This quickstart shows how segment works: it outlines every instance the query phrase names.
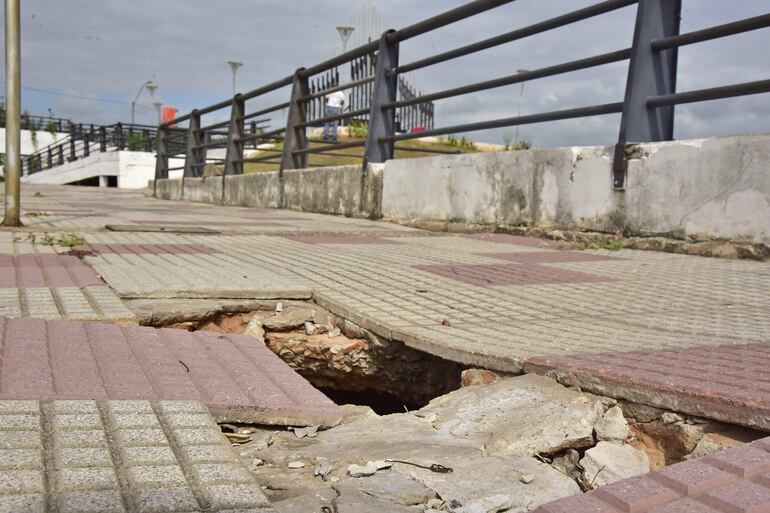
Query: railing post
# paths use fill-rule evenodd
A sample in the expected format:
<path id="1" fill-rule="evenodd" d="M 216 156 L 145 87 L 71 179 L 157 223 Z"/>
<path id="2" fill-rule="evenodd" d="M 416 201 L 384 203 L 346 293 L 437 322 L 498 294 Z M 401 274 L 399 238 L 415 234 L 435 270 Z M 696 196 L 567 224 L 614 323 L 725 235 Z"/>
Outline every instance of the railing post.
<path id="1" fill-rule="evenodd" d="M 118 150 L 120 151 L 125 149 L 125 142 L 122 123 L 118 122 L 115 127 L 116 141 L 116 145 Z"/>
<path id="2" fill-rule="evenodd" d="M 200 128 L 200 124 L 201 116 L 196 109 L 191 114 L 188 129 L 187 145 L 186 150 L 183 178 L 194 177 L 201 177 L 203 169 L 200 165 L 199 156 L 199 147 L 203 142 L 202 134 Z"/>
<path id="3" fill-rule="evenodd" d="M 158 130 L 157 137 L 157 149 L 156 160 L 155 181 L 162 179 L 167 179 L 169 176 L 169 172 L 168 167 L 169 167 L 168 144 L 169 128 L 165 126 L 161 125 Z"/>
<path id="4" fill-rule="evenodd" d="M 399 42 L 392 43 L 388 42 L 387 36 L 395 31 L 390 30 L 384 33 L 381 38 L 375 66 L 375 78 L 372 93 L 369 118 L 369 122 L 364 161 L 364 175 L 368 163 L 381 163 L 393 158 L 394 145 L 392 141 L 380 143 L 379 138 L 395 135 L 395 109 L 382 110 L 382 104 L 397 101 L 397 86 L 398 78 L 397 74 L 389 72 L 398 66 L 399 50 Z"/>
<path id="5" fill-rule="evenodd" d="M 64 158 L 64 148 L 62 144 L 61 144 L 57 146 L 58 154 L 58 165 L 62 165 L 65 163 Z"/>
<path id="6" fill-rule="evenodd" d="M 83 156 L 84 158 L 89 156 L 90 154 L 90 133 L 86 131 L 83 135 L 83 144 L 84 142 L 83 151 Z"/>
<path id="7" fill-rule="evenodd" d="M 228 134 L 225 164 L 224 175 L 238 175 L 243 174 L 243 149 L 244 147 L 242 139 L 244 132 L 245 102 L 241 94 L 237 94 L 233 99 Z"/>
<path id="8" fill-rule="evenodd" d="M 613 185 L 617 190 L 625 187 L 626 170 L 625 147 L 628 142 L 636 143 L 669 140 L 673 139 L 674 121 L 674 107 L 648 108 L 646 102 L 649 97 L 674 93 L 676 89 L 677 65 L 678 49 L 673 48 L 657 52 L 653 51 L 651 44 L 653 40 L 679 34 L 681 7 L 681 0 L 639 0 L 623 108 L 618 143 L 615 148 L 613 170 Z"/>
<path id="9" fill-rule="evenodd" d="M 106 128 L 102 125 L 99 129 L 100 145 L 100 152 L 106 152 L 107 146 Z"/>
<path id="10" fill-rule="evenodd" d="M 309 85 L 308 78 L 302 75 L 303 67 L 295 72 L 285 133 L 283 153 L 280 172 L 282 182 L 284 169 L 306 169 L 308 159 L 307 154 L 295 154 L 294 151 L 307 149 L 306 127 L 298 125 L 307 121 L 307 102 L 299 100 L 300 98 L 309 94 Z"/>
<path id="11" fill-rule="evenodd" d="M 53 167 L 53 152 L 51 146 L 49 145 L 47 149 L 47 168 L 49 169 Z"/>
<path id="12" fill-rule="evenodd" d="M 144 150 L 148 152 L 152 152 L 152 144 L 150 136 L 149 130 L 145 129 L 143 129 L 142 134 L 144 145 Z"/>
<path id="13" fill-rule="evenodd" d="M 70 161 L 77 161 L 76 149 L 75 148 L 76 130 L 74 126 L 71 126 L 70 137 L 69 141 L 70 151 Z"/>

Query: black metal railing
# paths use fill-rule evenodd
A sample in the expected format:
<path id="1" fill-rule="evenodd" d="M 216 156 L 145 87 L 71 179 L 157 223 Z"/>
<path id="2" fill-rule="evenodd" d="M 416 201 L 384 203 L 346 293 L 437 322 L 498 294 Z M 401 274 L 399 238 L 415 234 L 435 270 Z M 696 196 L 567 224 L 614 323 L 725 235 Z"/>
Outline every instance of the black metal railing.
<path id="1" fill-rule="evenodd" d="M 20 128 L 24 130 L 66 133 L 73 124 L 72 120 L 50 116 L 38 116 L 25 113 L 20 116 Z M 6 118 L 4 106 L 0 111 L 0 127 L 5 128 Z"/>
<path id="2" fill-rule="evenodd" d="M 676 93 L 678 47 L 770 27 L 770 13 L 680 35 L 681 0 L 607 0 L 467 45 L 407 63 L 399 63 L 399 44 L 509 3 L 514 0 L 477 0 L 401 29 L 386 31 L 380 39 L 308 68 L 301 68 L 291 75 L 273 83 L 186 115 L 160 127 L 156 178 L 168 178 L 168 141 L 172 140 L 171 128 L 184 124 L 188 133 L 183 177 L 200 176 L 207 159 L 207 133 L 214 126 L 227 130 L 224 174 L 241 174 L 245 162 L 273 163 L 283 178 L 283 170 L 308 167 L 308 156 L 316 154 L 352 155 L 341 150 L 363 148 L 364 174 L 368 163 L 393 159 L 399 142 L 411 139 L 611 114 L 621 114 L 619 135 L 613 162 L 613 185 L 621 190 L 625 185 L 626 166 L 625 151 L 628 144 L 673 139 L 674 107 L 679 104 L 770 92 L 770 79 Z M 630 47 L 426 94 L 418 93 L 401 82 L 402 75 L 609 13 L 636 4 L 635 24 Z M 449 126 L 433 127 L 433 102 L 542 78 L 561 75 L 621 61 L 629 62 L 624 98 L 599 104 Z M 367 125 L 365 138 L 332 144 L 308 138 L 306 128 L 333 121 L 343 122 L 357 120 Z M 262 134 L 244 135 L 243 123 L 251 117 L 285 109 L 289 110 L 285 125 Z M 335 116 L 320 115 L 321 108 L 312 105 L 325 95 L 338 90 L 349 91 L 348 109 Z M 404 130 L 404 109 L 429 105 L 431 125 L 418 132 Z M 278 141 L 276 148 L 251 158 L 244 158 L 244 143 Z M 201 116 L 230 108 L 230 122 L 206 126 L 201 120 Z M 332 79 L 317 79 L 326 74 L 335 79 L 337 67 L 347 63 L 352 65 L 351 81 L 342 85 Z"/>
<path id="3" fill-rule="evenodd" d="M 88 157 L 92 154 L 120 151 L 155 152 L 158 146 L 158 127 L 152 125 L 117 123 L 110 125 L 76 124 L 67 120 L 66 130 L 67 136 L 39 150 L 33 154 L 22 158 L 22 177 Z M 188 130 L 172 128 L 165 130 L 170 136 L 165 146 L 171 156 L 184 152 L 187 145 Z M 226 141 L 227 130 L 210 130 L 207 135 L 208 139 L 205 144 L 215 146 L 221 141 Z M 248 125 L 248 132 L 259 133 L 264 130 L 264 125 L 269 119 L 252 120 Z"/>

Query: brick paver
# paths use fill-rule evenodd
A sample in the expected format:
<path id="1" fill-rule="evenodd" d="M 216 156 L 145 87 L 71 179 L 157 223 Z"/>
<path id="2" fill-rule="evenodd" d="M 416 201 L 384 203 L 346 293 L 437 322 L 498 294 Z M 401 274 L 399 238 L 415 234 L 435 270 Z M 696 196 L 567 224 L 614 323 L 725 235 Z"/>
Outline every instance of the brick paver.
<path id="1" fill-rule="evenodd" d="M 30 216 L 28 226 L 82 231 L 90 246 L 105 249 L 82 259 L 122 298 L 257 298 L 310 300 L 382 336 L 448 359 L 507 372 L 520 372 L 536 357 L 584 356 L 634 352 L 679 351 L 684 355 L 693 347 L 726 347 L 728 352 L 741 345 L 749 360 L 770 342 L 770 263 L 714 259 L 640 251 L 558 251 L 554 242 L 502 234 L 436 235 L 385 223 L 294 212 L 161 201 L 126 192 L 57 187 L 40 188 L 45 198 L 25 197 L 25 210 L 51 208 L 51 215 Z M 669 366 L 664 352 L 662 356 L 638 367 L 636 376 L 611 376 L 587 367 L 583 375 L 596 381 L 596 389 L 643 398 L 649 390 L 672 389 L 661 396 L 705 415 L 730 415 L 728 408 L 712 410 L 717 382 L 727 404 L 745 411 L 731 420 L 758 426 L 766 416 L 764 390 L 747 390 L 744 380 L 730 366 L 715 360 L 695 364 L 709 366 L 697 377 L 681 362 Z M 62 315 L 45 309 L 59 289 L 0 289 L 0 306 L 7 315 Z M 111 223 L 137 227 L 169 221 L 168 226 L 208 226 L 221 231 L 221 235 L 124 232 L 106 232 L 103 225 Z M 59 218 L 55 208 L 89 211 L 80 218 L 75 211 Z M 616 358 L 638 360 L 641 354 L 625 354 Z M 212 248 L 212 252 L 170 248 Z M 766 371 L 759 369 L 749 375 L 764 377 Z M 626 379 L 623 389 L 615 386 L 619 378 Z M 264 226 L 275 221 L 287 227 Z M 32 300 L 19 300 L 22 292 Z"/>
<path id="2" fill-rule="evenodd" d="M 273 511 L 259 486 L 244 467 L 202 404 L 194 401 L 55 401 L 51 402 L 2 400 L 0 404 L 0 512 L 5 513 L 102 513 L 115 512 L 150 513 L 243 511 L 267 513 Z"/>
<path id="3" fill-rule="evenodd" d="M 338 407 L 285 364 L 264 345 L 252 337 L 241 335 L 221 335 L 214 333 L 66 321 L 48 321 L 26 318 L 12 319 L 0 318 L 0 399 L 95 399 L 198 400 L 205 403 L 218 421 L 284 425 L 335 424 L 340 416 Z"/>
<path id="4" fill-rule="evenodd" d="M 655 351 L 640 351 L 540 357 L 532 357 L 525 366 L 526 371 L 550 375 L 565 384 L 577 385 L 586 390 L 605 393 L 635 401 L 696 415 L 702 415 L 730 422 L 770 429 L 770 343 L 706 347 L 693 347 Z"/>
<path id="5" fill-rule="evenodd" d="M 762 513 L 770 510 L 770 437 L 756 442 L 710 456 L 673 465 L 645 475 L 609 484 L 587 494 L 564 498 L 537 508 L 534 513 Z"/>

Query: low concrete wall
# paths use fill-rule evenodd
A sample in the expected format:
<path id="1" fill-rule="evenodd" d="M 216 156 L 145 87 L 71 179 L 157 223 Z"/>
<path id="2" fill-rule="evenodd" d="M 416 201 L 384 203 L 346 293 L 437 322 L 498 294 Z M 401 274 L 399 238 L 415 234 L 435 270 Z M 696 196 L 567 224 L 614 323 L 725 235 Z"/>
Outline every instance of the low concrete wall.
<path id="1" fill-rule="evenodd" d="M 361 215 L 399 219 L 414 219 L 594 230 L 613 233 L 619 229 L 633 234 L 652 235 L 712 237 L 770 243 L 770 135 L 764 134 L 635 145 L 630 148 L 626 191 L 615 191 L 612 186 L 612 147 L 580 147 L 457 155 L 395 160 L 382 165 L 370 165 L 365 177 L 359 165 L 285 172 L 282 184 L 277 172 L 192 180 L 185 180 L 184 190 L 179 180 L 159 181 L 157 188 L 159 197 L 245 206 L 279 208 L 340 215 Z"/>
<path id="2" fill-rule="evenodd" d="M 353 165 L 319 169 L 285 170 L 282 185 L 278 171 L 235 176 L 158 180 L 155 188 L 157 198 L 192 201 L 249 207 L 284 208 L 308 212 L 353 216 L 363 215 L 373 217 L 380 217 L 380 201 L 382 189 L 382 165 L 371 165 L 364 177 L 361 166 Z"/>
<path id="3" fill-rule="evenodd" d="M 626 191 L 616 191 L 611 187 L 612 149 L 599 147 L 562 148 L 396 160 L 387 163 L 383 177 L 382 214 L 388 218 L 449 220 L 485 223 L 538 226 L 605 231 L 624 230 L 639 234 L 691 235 L 770 242 L 770 135 L 764 134 L 637 145 L 631 148 Z"/>

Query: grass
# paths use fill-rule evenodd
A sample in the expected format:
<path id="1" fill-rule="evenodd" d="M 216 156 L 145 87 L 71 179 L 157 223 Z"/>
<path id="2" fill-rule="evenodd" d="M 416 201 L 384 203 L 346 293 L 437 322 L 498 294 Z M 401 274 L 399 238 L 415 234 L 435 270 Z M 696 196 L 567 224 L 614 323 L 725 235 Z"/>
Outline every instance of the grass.
<path id="1" fill-rule="evenodd" d="M 85 236 L 71 232 L 66 232 L 57 237 L 55 235 L 45 234 L 39 234 L 31 233 L 26 236 L 26 238 L 18 237 L 13 240 L 16 242 L 30 242 L 34 244 L 38 244 L 44 246 L 57 246 L 69 248 L 86 244 Z"/>
<path id="2" fill-rule="evenodd" d="M 434 150 L 457 153 L 472 153 L 480 151 L 469 145 L 459 145 L 450 141 L 431 142 L 416 140 L 398 141 L 395 153 L 395 158 L 414 158 L 434 156 L 438 153 L 429 153 L 421 151 L 410 151 L 411 149 L 418 150 Z M 365 148 L 361 147 L 349 148 L 336 151 L 334 153 L 345 154 L 350 156 L 343 156 L 319 154 L 310 154 L 309 159 L 310 167 L 323 166 L 361 165 Z M 277 171 L 279 167 L 278 161 L 268 163 L 262 162 L 254 163 L 244 162 L 244 174 L 271 171 Z M 274 152 L 261 152 L 257 150 L 251 156 L 265 156 Z M 340 137 L 340 142 L 348 142 L 363 139 Z M 277 142 L 274 149 L 283 149 L 283 142 Z M 323 146 L 319 143 L 310 143 L 311 148 Z"/>

